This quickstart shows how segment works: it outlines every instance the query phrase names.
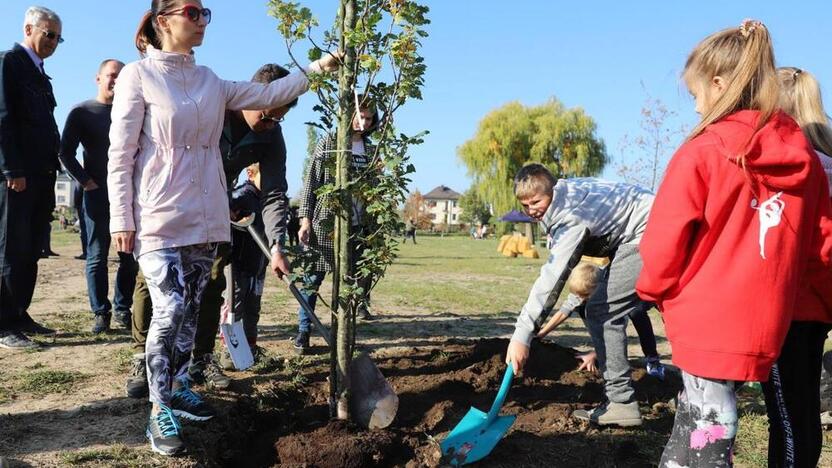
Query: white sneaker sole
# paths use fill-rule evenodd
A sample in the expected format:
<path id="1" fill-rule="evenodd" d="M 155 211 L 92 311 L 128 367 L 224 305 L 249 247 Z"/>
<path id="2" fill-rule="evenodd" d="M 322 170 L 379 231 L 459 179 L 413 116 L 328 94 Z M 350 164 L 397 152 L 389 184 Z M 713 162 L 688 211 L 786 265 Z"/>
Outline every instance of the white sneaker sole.
<path id="1" fill-rule="evenodd" d="M 166 456 L 174 456 L 179 455 L 185 452 L 185 448 L 184 446 L 177 450 L 173 451 L 166 451 L 156 446 L 153 439 L 151 431 L 148 429 L 146 429 L 146 436 L 150 443 L 152 451 L 161 455 Z"/>
<path id="2" fill-rule="evenodd" d="M 190 413 L 183 410 L 173 409 L 173 414 L 179 417 L 193 421 L 206 421 L 212 419 L 215 415 L 205 416 L 201 416 Z"/>

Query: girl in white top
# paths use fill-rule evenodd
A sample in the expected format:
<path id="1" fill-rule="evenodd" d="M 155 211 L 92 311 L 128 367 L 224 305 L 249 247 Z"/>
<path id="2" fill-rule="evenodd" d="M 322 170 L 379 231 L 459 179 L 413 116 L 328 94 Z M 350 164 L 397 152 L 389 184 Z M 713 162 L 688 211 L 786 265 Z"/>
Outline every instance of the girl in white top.
<path id="1" fill-rule="evenodd" d="M 192 49 L 202 43 L 212 13 L 198 0 L 152 0 L 150 10 L 142 18 L 135 43 L 143 58 L 126 66 L 116 83 L 111 125 L 108 176 L 111 220 L 110 227 L 118 251 L 135 254 L 146 278 L 154 308 L 146 345 L 146 358 L 152 409 L 147 431 L 153 450 L 166 456 L 178 453 L 185 448 L 180 437 L 178 416 L 205 421 L 213 416 L 213 410 L 188 386 L 187 371 L 196 325 L 199 305 L 218 243 L 230 241 L 228 201 L 218 145 L 226 110 L 251 110 L 268 109 L 284 105 L 306 91 L 308 83 L 304 73 L 298 72 L 269 84 L 225 81 L 217 77 L 209 68 L 196 65 Z M 307 71 L 337 69 L 337 59 L 328 55 L 309 66 Z"/>

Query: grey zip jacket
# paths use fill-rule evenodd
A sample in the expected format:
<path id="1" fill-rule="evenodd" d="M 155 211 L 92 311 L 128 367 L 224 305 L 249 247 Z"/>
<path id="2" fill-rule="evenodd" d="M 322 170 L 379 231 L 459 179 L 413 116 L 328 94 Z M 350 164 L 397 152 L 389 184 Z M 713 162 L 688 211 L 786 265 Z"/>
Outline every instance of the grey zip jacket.
<path id="1" fill-rule="evenodd" d="M 552 202 L 540 223 L 548 235 L 549 256 L 532 288 L 516 322 L 512 341 L 520 341 L 528 346 L 534 334 L 553 308 L 572 269 L 579 262 L 582 255 L 601 257 L 613 256 L 619 246 L 625 244 L 638 244 L 644 232 L 654 195 L 646 189 L 631 184 L 614 182 L 593 178 L 559 179 L 553 190 Z"/>

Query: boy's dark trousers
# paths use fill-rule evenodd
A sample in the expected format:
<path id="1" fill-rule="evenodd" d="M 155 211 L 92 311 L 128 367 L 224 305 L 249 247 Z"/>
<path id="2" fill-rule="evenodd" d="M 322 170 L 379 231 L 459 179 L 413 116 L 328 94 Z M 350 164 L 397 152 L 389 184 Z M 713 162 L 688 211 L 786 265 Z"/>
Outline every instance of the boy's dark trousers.
<path id="1" fill-rule="evenodd" d="M 820 379 L 824 341 L 832 325 L 819 322 L 793 321 L 791 325 L 779 357 L 772 370 L 768 381 L 762 384 L 765 397 L 769 424 L 768 467 L 816 467 L 820 456 L 823 436 L 820 424 Z"/>
<path id="2" fill-rule="evenodd" d="M 203 296 L 200 306 L 197 328 L 193 351 L 193 356 L 200 356 L 213 352 L 216 338 L 219 328 L 220 313 L 223 300 L 222 296 L 225 286 L 225 277 L 223 270 L 230 257 L 230 243 L 221 243 L 218 248 L 217 255 L 212 266 L 210 277 Z M 152 304 L 144 276 L 139 272 L 133 297 L 133 325 L 132 330 L 134 352 L 144 352 L 147 334 L 152 314 Z"/>

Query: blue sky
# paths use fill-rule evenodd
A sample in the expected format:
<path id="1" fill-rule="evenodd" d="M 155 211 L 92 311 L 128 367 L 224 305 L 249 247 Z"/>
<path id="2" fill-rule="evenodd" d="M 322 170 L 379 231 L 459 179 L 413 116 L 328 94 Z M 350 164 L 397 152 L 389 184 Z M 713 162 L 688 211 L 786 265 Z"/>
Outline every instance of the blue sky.
<path id="1" fill-rule="evenodd" d="M 567 105 L 583 107 L 598 122 L 598 131 L 614 160 L 619 157 L 619 144 L 624 134 L 637 135 L 641 108 L 646 96 L 644 89 L 679 113 L 681 123 L 696 122 L 692 101 L 678 78 L 687 55 L 698 41 L 718 29 L 737 25 L 744 18 L 753 17 L 766 22 L 773 36 L 778 64 L 798 66 L 814 73 L 824 86 L 832 81 L 832 63 L 829 59 L 829 19 L 832 15 L 832 3 L 824 1 L 801 1 L 798 8 L 781 1 L 597 1 L 591 2 L 463 0 L 429 0 L 431 23 L 423 51 L 428 67 L 423 101 L 413 101 L 395 119 L 401 130 L 412 134 L 424 129 L 432 131 L 425 143 L 411 152 L 417 169 L 412 185 L 424 193 L 441 183 L 461 192 L 470 185 L 465 168 L 458 161 L 455 149 L 473 135 L 480 119 L 491 110 L 515 99 L 530 106 L 555 96 Z M 132 39 L 140 17 L 150 4 L 150 0 L 44 0 L 41 4 L 53 9 L 63 18 L 66 41 L 46 63 L 59 105 L 55 115 L 61 129 L 70 107 L 96 94 L 93 80 L 99 61 L 110 56 L 126 62 L 138 59 Z M 276 27 L 276 21 L 266 14 L 265 0 L 203 0 L 215 13 L 203 46 L 197 49 L 197 62 L 210 67 L 223 79 L 247 80 L 260 65 L 267 62 L 287 63 L 289 59 Z M 311 110 L 316 98 L 307 94 L 287 117 L 283 127 L 288 149 L 288 178 L 291 196 L 299 190 L 306 140 L 304 121 L 315 119 Z M 23 15 L 31 1 L 3 0 L 0 4 L 0 47 L 6 48 L 21 40 Z M 298 0 L 311 8 L 323 25 L 331 24 L 336 8 L 336 0 Z M 615 167 L 609 166 L 604 175 L 615 179 Z"/>

